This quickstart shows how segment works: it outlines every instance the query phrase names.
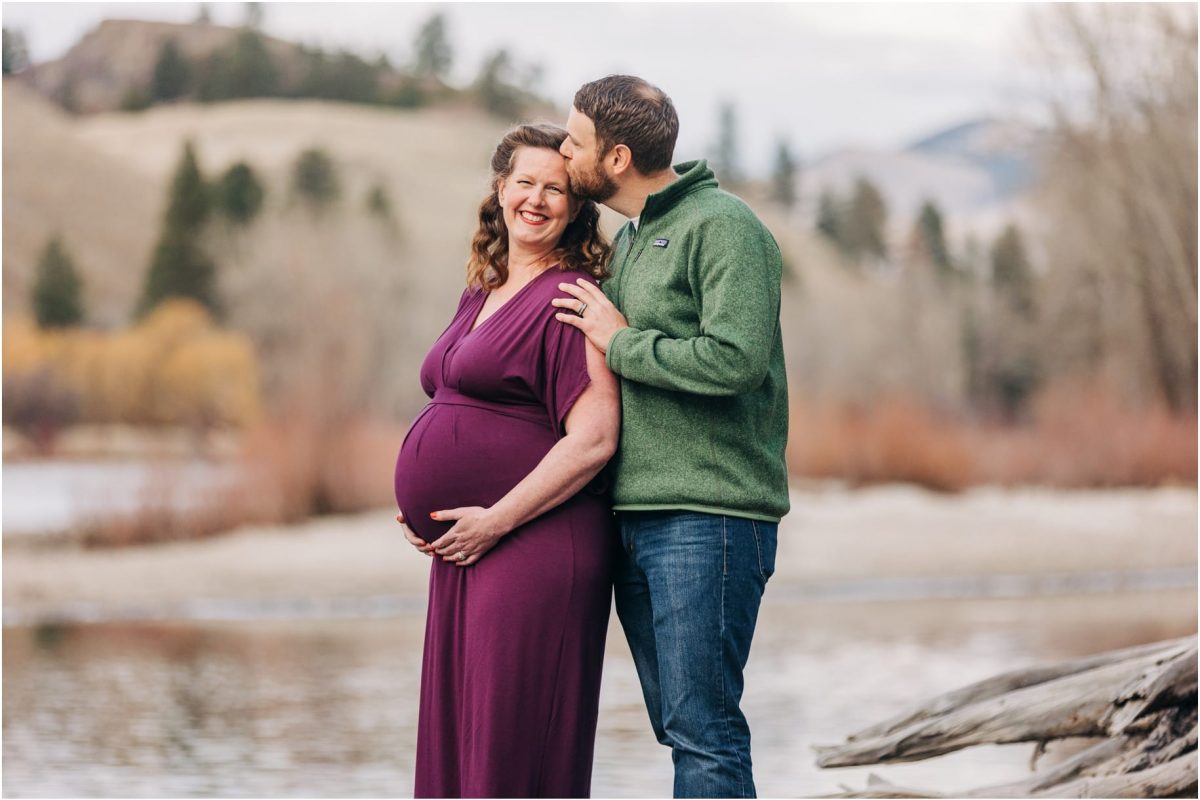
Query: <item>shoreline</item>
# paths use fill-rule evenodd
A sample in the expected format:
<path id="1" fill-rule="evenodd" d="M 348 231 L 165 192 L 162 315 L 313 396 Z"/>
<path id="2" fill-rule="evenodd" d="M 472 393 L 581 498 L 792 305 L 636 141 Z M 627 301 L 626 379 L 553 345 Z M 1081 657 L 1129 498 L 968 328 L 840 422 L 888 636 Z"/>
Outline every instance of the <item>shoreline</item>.
<path id="1" fill-rule="evenodd" d="M 949 497 L 900 484 L 866 489 L 792 488 L 793 512 L 781 522 L 779 554 L 767 596 L 790 605 L 923 602 L 930 600 L 980 600 L 1012 598 L 1194 590 L 1196 583 L 1196 493 L 1190 489 L 1052 490 L 973 490 Z M 97 621 L 120 618 L 189 619 L 246 617 L 323 616 L 411 613 L 423 607 L 429 561 L 404 542 L 390 510 L 312 520 L 297 526 L 250 526 L 211 538 L 114 549 L 92 549 L 38 542 L 26 536 L 4 538 L 4 625 L 53 620 Z"/>

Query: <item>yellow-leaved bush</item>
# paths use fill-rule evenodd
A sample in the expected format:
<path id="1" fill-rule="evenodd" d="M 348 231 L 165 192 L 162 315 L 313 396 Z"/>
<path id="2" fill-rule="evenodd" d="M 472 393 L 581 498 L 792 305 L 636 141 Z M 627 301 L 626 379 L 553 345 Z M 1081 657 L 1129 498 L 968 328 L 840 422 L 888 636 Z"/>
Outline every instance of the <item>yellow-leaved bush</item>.
<path id="1" fill-rule="evenodd" d="M 174 299 L 163 302 L 139 324 L 127 330 L 108 332 L 80 329 L 40 330 L 29 320 L 4 321 L 3 372 L 5 392 L 35 392 L 48 385 L 73 394 L 80 422 L 98 423 L 219 425 L 244 426 L 259 416 L 261 405 L 259 370 L 253 347 L 245 335 L 217 329 L 204 307 L 190 300 Z M 36 405 L 36 396 L 26 400 Z"/>

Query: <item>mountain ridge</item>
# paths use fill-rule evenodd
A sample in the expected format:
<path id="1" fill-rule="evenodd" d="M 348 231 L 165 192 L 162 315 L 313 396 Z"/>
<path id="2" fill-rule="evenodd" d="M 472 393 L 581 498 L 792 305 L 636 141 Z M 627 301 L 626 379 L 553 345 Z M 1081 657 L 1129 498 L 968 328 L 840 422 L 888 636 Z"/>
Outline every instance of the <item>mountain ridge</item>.
<path id="1" fill-rule="evenodd" d="M 845 147 L 831 151 L 814 161 L 802 174 L 798 216 L 810 224 L 815 218 L 821 194 L 828 192 L 847 197 L 859 176 L 868 179 L 881 191 L 889 206 L 889 225 L 895 237 L 905 236 L 925 201 L 934 201 L 961 232 L 991 237 L 1009 220 L 1027 217 L 1026 201 L 1037 177 L 1037 164 L 1045 145 L 1046 132 L 1014 118 L 976 117 L 933 131 L 896 150 L 861 147 Z"/>

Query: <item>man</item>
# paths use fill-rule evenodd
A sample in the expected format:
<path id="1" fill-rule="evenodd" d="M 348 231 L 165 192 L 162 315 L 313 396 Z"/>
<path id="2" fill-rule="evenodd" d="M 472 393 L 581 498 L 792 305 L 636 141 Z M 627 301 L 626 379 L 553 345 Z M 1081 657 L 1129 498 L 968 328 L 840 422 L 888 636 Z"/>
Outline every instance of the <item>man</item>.
<path id="1" fill-rule="evenodd" d="M 565 283 L 559 286 L 573 297 L 554 300 L 558 320 L 581 329 L 620 379 L 623 421 L 619 449 L 612 463 L 614 503 L 620 525 L 623 551 L 615 586 L 616 606 L 633 655 L 657 740 L 673 749 L 676 797 L 754 797 L 748 725 L 739 707 L 745 667 L 764 586 L 774 569 L 777 523 L 789 508 L 784 458 L 788 407 L 779 317 L 782 259 L 772 235 L 741 200 L 719 189 L 713 173 L 702 160 L 670 167 L 679 124 L 672 102 L 661 90 L 634 76 L 612 76 L 584 85 L 575 96 L 562 149 L 573 190 L 631 218 L 614 239 L 612 275 L 603 288 Z"/>

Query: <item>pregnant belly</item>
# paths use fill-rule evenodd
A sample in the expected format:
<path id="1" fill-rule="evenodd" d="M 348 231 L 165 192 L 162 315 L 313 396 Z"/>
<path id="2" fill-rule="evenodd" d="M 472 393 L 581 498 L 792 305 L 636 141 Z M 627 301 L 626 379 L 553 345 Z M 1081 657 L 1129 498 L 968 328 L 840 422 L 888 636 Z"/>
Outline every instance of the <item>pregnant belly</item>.
<path id="1" fill-rule="evenodd" d="M 428 405 L 412 426 L 398 455 L 395 471 L 395 495 L 398 506 L 415 533 L 427 541 L 435 540 L 451 527 L 451 523 L 439 523 L 430 519 L 430 512 L 466 506 L 491 506 L 531 472 L 555 443 L 554 435 L 547 427 L 480 408 L 439 403 Z"/>

